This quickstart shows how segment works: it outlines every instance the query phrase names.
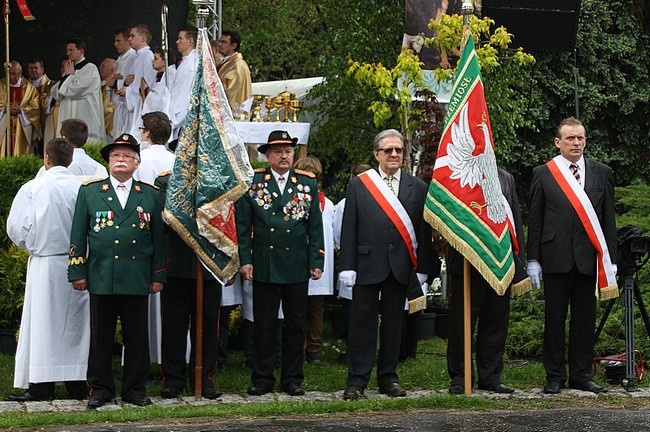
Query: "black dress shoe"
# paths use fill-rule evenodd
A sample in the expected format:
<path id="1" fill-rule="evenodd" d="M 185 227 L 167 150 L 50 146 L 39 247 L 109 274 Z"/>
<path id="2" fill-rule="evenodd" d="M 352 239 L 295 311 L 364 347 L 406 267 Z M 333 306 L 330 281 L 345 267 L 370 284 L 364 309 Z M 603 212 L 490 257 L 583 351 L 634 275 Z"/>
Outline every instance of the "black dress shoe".
<path id="1" fill-rule="evenodd" d="M 289 385 L 283 387 L 284 392 L 291 396 L 303 396 L 305 393 L 304 389 L 302 389 L 299 385 L 295 384 L 287 384 Z"/>
<path id="2" fill-rule="evenodd" d="M 273 390 L 272 388 L 266 387 L 262 385 L 252 385 L 247 391 L 248 394 L 254 396 L 259 396 L 272 392 Z"/>
<path id="3" fill-rule="evenodd" d="M 160 396 L 165 399 L 171 399 L 176 398 L 180 395 L 181 391 L 178 389 L 171 387 L 166 387 L 161 390 Z"/>
<path id="4" fill-rule="evenodd" d="M 96 395 L 95 396 L 91 396 L 88 402 L 88 408 L 95 409 L 99 408 L 105 405 L 106 401 L 102 396 Z"/>
<path id="5" fill-rule="evenodd" d="M 343 399 L 346 400 L 354 400 L 359 399 L 360 396 L 363 396 L 364 392 L 364 391 L 361 387 L 353 385 L 348 385 L 345 390 L 343 394 Z"/>
<path id="6" fill-rule="evenodd" d="M 515 389 L 507 386 L 501 383 L 500 384 L 493 386 L 479 386 L 479 389 L 489 391 L 496 393 L 505 394 L 510 394 L 515 392 Z"/>
<path id="7" fill-rule="evenodd" d="M 587 381 L 585 382 L 569 382 L 569 387 L 574 389 L 591 392 L 596 394 L 601 393 L 607 392 L 609 391 L 605 388 L 596 384 L 595 382 L 591 381 Z"/>
<path id="8" fill-rule="evenodd" d="M 207 387 L 209 388 L 204 388 L 202 392 L 202 397 L 207 399 L 212 400 L 219 398 L 223 393 L 213 387 Z"/>
<path id="9" fill-rule="evenodd" d="M 406 397 L 406 391 L 397 383 L 392 383 L 387 385 L 381 386 L 379 388 L 379 393 L 385 394 L 390 397 Z"/>
<path id="10" fill-rule="evenodd" d="M 550 381 L 544 386 L 543 391 L 546 394 L 559 394 L 564 387 L 564 383 L 557 381 Z"/>
<path id="11" fill-rule="evenodd" d="M 459 395 L 464 394 L 464 386 L 457 384 L 452 384 L 448 390 L 448 391 L 450 394 Z"/>
<path id="12" fill-rule="evenodd" d="M 39 401 L 43 401 L 48 399 L 44 398 L 43 398 L 32 395 L 29 391 L 25 391 L 24 393 L 20 394 L 12 394 L 8 396 L 9 401 L 24 402 Z"/>
<path id="13" fill-rule="evenodd" d="M 131 398 L 122 398 L 123 402 L 125 402 L 138 406 L 147 406 L 152 404 L 152 401 L 145 395 L 136 395 Z"/>

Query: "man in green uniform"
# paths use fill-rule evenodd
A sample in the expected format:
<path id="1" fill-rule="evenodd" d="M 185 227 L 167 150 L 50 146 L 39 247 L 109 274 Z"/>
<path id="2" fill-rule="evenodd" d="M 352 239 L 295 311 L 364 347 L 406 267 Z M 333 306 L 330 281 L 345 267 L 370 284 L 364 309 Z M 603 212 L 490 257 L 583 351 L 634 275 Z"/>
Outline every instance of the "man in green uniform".
<path id="1" fill-rule="evenodd" d="M 152 403 L 146 396 L 145 384 L 149 373 L 148 318 L 147 310 L 149 293 L 160 292 L 166 279 L 165 250 L 159 193 L 154 186 L 134 180 L 133 175 L 139 164 L 139 143 L 130 135 L 124 134 L 102 149 L 102 155 L 109 163 L 110 176 L 106 179 L 86 183 L 80 188 L 73 221 L 69 256 L 68 277 L 74 289 L 82 291 L 87 289 L 90 293 L 91 343 L 87 379 L 91 391 L 88 408 L 98 408 L 115 397 L 115 386 L 112 374 L 112 353 L 117 317 L 121 318 L 124 347 L 124 370 L 121 396 L 123 401 L 142 406 Z"/>
<path id="2" fill-rule="evenodd" d="M 275 380 L 273 373 L 276 351 L 275 326 L 281 301 L 284 314 L 282 333 L 282 366 L 280 383 L 283 391 L 292 396 L 304 395 L 304 391 L 301 387 L 303 379 L 304 344 L 308 295 L 308 279 L 320 279 L 324 263 L 324 242 L 317 184 L 313 173 L 292 169 L 295 147 L 297 140 L 284 131 L 274 131 L 269 136 L 268 143 L 260 146 L 257 151 L 266 155 L 270 167 L 256 170 L 250 189 L 237 203 L 236 214 L 242 279 L 253 281 L 254 341 L 254 366 L 251 379 L 253 384 L 248 390 L 249 395 L 261 395 L 273 391 Z"/>

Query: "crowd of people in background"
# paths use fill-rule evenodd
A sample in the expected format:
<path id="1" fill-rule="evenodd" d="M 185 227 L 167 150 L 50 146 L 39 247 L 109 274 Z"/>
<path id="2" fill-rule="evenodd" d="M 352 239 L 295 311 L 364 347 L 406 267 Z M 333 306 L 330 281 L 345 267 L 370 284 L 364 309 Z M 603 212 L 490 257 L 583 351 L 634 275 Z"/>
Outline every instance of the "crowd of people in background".
<path id="1" fill-rule="evenodd" d="M 11 123 L 11 141 L 2 140 L 2 155 L 43 154 L 44 168 L 16 194 L 6 228 L 12 240 L 31 254 L 13 386 L 26 390 L 9 398 L 15 401 L 36 401 L 54 398 L 54 384 L 64 382 L 71 398 L 88 400 L 88 408 L 99 408 L 118 396 L 111 361 L 118 317 L 124 346 L 121 394 L 122 401 L 142 406 L 152 403 L 145 390 L 151 362 L 162 364 L 162 398 L 174 398 L 195 387 L 197 258 L 179 236 L 162 222 L 166 186 L 174 164 L 174 142 L 182 131 L 198 57 L 196 28 L 182 28 L 177 35 L 178 61 L 172 63 L 163 50 L 150 48 L 151 32 L 143 23 L 113 32 L 117 58 L 105 58 L 98 67 L 86 60 L 86 45 L 81 39 L 69 39 L 58 82 L 47 77 L 41 60 L 29 61 L 26 79 L 18 62 L 12 61 L 9 76 L 11 94 L 0 84 L 0 110 L 7 111 L 2 120 Z M 202 396 L 208 399 L 220 398 L 213 371 L 226 367 L 228 318 L 235 304 L 243 305 L 246 364 L 252 371 L 248 395 L 262 395 L 276 390 L 275 369 L 280 369 L 280 390 L 292 396 L 305 395 L 303 364 L 321 362 L 325 297 L 339 295 L 347 321 L 347 375 L 343 399 L 363 397 L 376 359 L 378 391 L 394 398 L 407 395 L 396 374 L 410 302 L 422 296 L 422 287 L 439 274 L 439 260 L 432 242 L 436 235 L 422 217 L 428 185 L 404 169 L 405 138 L 393 128 L 376 134 L 372 153 L 378 167 L 354 166 L 345 199 L 336 205 L 322 193 L 323 166 L 313 155 L 294 162 L 297 139 L 278 129 L 256 150 L 265 156 L 269 167 L 257 169 L 248 191 L 235 203 L 241 269 L 230 281 L 219 281 L 204 271 L 202 375 Z M 569 117 L 558 126 L 555 142 L 560 154 L 551 162 L 533 170 L 527 249 L 513 176 L 500 169 L 501 189 L 514 215 L 519 276 L 528 274 L 536 288 L 545 280 L 546 305 L 544 359 L 547 376 L 546 393 L 558 393 L 566 386 L 596 393 L 607 390 L 592 381 L 593 333 L 595 322 L 596 251 L 604 247 L 615 264 L 617 255 L 612 169 L 583 156 L 587 134 L 579 120 Z M 515 392 L 502 381 L 504 347 L 508 328 L 509 294 L 498 296 L 474 269 L 472 273 L 472 330 L 478 325 L 476 352 L 478 388 L 498 393 Z M 234 113 L 252 97 L 250 70 L 239 50 L 242 38 L 235 31 L 226 31 L 212 44 L 214 64 Z M 465 393 L 462 348 L 462 283 L 459 253 L 451 248 L 448 257 L 451 287 L 452 325 L 447 354 L 451 394 Z M 100 151 L 110 170 L 90 158 L 82 148 L 88 140 L 109 142 Z M 564 326 L 570 305 L 571 311 L 567 377 Z M 596 214 L 596 226 L 586 226 L 577 214 L 584 209 Z M 594 245 L 592 232 L 601 233 L 602 244 Z M 341 247 L 336 270 L 334 247 Z"/>

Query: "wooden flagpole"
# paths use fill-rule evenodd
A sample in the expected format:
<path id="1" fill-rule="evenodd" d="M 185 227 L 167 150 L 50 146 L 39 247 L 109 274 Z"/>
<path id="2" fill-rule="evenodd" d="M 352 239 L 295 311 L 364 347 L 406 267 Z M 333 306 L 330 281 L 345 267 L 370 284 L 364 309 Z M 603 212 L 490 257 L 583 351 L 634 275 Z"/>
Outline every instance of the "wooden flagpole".
<path id="1" fill-rule="evenodd" d="M 464 393 L 466 396 L 470 396 L 472 392 L 472 328 L 471 323 L 472 319 L 471 314 L 471 267 L 467 258 L 464 258 L 464 285 L 463 300 L 464 298 L 463 309 L 464 349 Z"/>
<path id="2" fill-rule="evenodd" d="M 203 267 L 201 262 L 197 255 L 196 280 L 196 308 L 195 323 L 196 323 L 194 344 L 195 350 L 195 399 L 198 401 L 202 399 L 202 371 L 203 367 L 202 363 L 203 339 L 203 294 L 204 288 Z"/>
<path id="3" fill-rule="evenodd" d="M 6 52 L 5 70 L 6 90 L 7 99 L 6 101 L 5 114 L 7 118 L 5 142 L 6 142 L 5 149 L 5 153 L 2 157 L 7 157 L 11 156 L 11 142 L 12 144 L 11 135 L 11 117 L 10 113 L 11 105 L 10 68 L 11 68 L 10 57 L 10 46 L 9 23 L 10 8 L 9 4 L 9 0 L 5 0 L 4 5 L 4 15 L 6 38 L 5 52 Z"/>

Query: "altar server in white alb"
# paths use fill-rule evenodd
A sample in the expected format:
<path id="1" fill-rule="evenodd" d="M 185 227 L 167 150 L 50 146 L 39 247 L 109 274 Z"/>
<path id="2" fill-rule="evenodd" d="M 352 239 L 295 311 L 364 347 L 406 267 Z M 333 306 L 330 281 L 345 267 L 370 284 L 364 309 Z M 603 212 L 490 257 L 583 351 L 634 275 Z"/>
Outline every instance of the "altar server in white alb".
<path id="1" fill-rule="evenodd" d="M 74 146 L 65 139 L 59 138 L 46 143 L 44 161 L 47 169 L 46 173 L 22 186 L 14 199 L 7 221 L 7 232 L 12 241 L 21 248 L 28 250 L 30 256 L 27 269 L 27 282 L 17 350 L 15 359 L 14 388 L 28 389 L 22 394 L 9 395 L 9 399 L 15 401 L 35 401 L 53 399 L 56 382 L 64 382 L 71 398 L 82 400 L 87 396 L 86 381 L 90 334 L 88 292 L 74 290 L 67 278 L 68 255 L 72 222 L 80 181 L 67 168 L 72 160 Z"/>
<path id="2" fill-rule="evenodd" d="M 177 70 L 171 89 L 170 116 L 172 123 L 172 140 L 176 139 L 185 120 L 188 109 L 191 89 L 197 65 L 197 50 L 196 52 L 197 29 L 190 27 L 186 27 L 179 31 L 176 43 L 177 47 L 183 58 Z"/>
<path id="3" fill-rule="evenodd" d="M 86 44 L 80 39 L 70 39 L 65 46 L 68 60 L 63 62 L 63 75 L 57 86 L 52 89 L 53 97 L 60 102 L 57 131 L 59 131 L 62 121 L 72 118 L 78 118 L 85 121 L 88 126 L 89 138 L 93 140 L 105 141 L 105 123 L 100 75 L 97 67 L 85 58 Z"/>

